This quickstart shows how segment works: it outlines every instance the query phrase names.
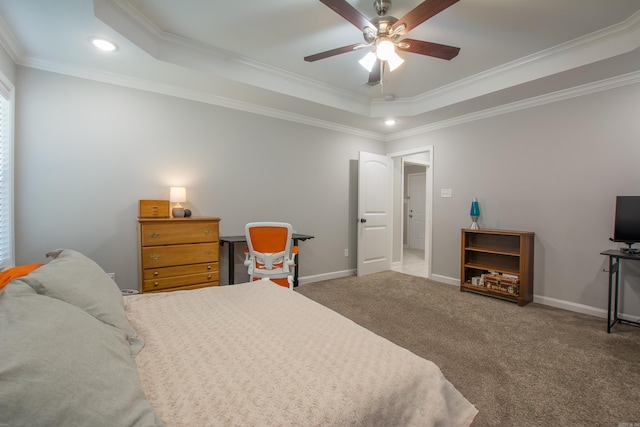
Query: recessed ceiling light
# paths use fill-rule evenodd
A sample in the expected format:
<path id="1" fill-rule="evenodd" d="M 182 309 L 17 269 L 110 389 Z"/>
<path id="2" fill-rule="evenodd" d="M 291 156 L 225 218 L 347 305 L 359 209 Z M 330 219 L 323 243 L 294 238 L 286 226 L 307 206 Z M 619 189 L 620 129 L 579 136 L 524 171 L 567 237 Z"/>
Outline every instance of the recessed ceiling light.
<path id="1" fill-rule="evenodd" d="M 103 51 L 107 51 L 109 52 L 117 50 L 117 46 L 113 43 L 107 40 L 100 38 L 95 38 L 95 37 L 90 39 L 91 43 L 97 48 Z"/>
<path id="2" fill-rule="evenodd" d="M 392 126 L 396 124 L 398 122 L 394 119 L 386 119 L 384 123 L 388 126 Z"/>

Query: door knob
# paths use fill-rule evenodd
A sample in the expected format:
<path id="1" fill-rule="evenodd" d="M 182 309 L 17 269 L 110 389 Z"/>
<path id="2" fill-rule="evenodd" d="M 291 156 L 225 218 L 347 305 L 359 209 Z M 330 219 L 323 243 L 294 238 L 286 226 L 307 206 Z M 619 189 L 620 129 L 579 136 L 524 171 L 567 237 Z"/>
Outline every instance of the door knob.
<path id="1" fill-rule="evenodd" d="M 358 221 L 361 223 L 365 223 L 367 220 L 364 218 L 362 218 Z"/>

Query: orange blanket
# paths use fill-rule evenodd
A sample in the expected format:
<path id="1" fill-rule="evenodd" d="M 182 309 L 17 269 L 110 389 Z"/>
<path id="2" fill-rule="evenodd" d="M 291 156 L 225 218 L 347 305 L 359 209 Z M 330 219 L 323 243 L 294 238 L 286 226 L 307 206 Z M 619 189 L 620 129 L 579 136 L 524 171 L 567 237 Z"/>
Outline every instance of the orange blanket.
<path id="1" fill-rule="evenodd" d="M 37 263 L 32 263 L 34 264 L 29 264 L 17 266 L 0 272 L 0 291 L 7 284 L 16 278 L 22 277 L 45 264 Z"/>

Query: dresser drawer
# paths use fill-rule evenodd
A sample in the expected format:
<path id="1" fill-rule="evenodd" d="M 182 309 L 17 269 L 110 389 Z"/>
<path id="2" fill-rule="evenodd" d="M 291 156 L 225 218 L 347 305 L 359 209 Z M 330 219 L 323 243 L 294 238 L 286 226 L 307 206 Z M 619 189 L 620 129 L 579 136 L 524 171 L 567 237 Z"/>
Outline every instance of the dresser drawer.
<path id="1" fill-rule="evenodd" d="M 144 270 L 156 268 L 194 264 L 211 263 L 218 261 L 218 242 L 214 243 L 206 243 L 166 246 L 142 247 L 142 261 Z"/>
<path id="2" fill-rule="evenodd" d="M 216 272 L 179 276 L 169 278 L 152 280 L 143 280 L 143 292 L 148 292 L 199 284 L 204 284 L 207 286 L 217 286 L 219 283 L 219 272 Z"/>
<path id="3" fill-rule="evenodd" d="M 143 279 L 145 280 L 158 279 L 192 274 L 218 272 L 219 270 L 219 266 L 218 262 L 213 262 L 209 263 L 178 266 L 176 267 L 166 267 L 150 269 L 145 269 L 143 272 Z"/>
<path id="4" fill-rule="evenodd" d="M 149 223 L 141 225 L 141 243 L 143 247 L 149 246 L 194 243 L 217 242 L 219 237 L 218 234 L 218 222 L 201 221 L 191 223 Z"/>

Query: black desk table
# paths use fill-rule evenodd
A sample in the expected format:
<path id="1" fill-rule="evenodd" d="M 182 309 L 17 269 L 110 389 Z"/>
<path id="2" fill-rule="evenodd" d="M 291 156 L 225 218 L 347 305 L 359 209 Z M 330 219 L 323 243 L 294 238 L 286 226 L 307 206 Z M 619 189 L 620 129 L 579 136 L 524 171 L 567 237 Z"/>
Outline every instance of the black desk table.
<path id="1" fill-rule="evenodd" d="M 612 249 L 601 252 L 601 255 L 605 255 L 609 257 L 609 279 L 608 302 L 607 332 L 610 333 L 612 327 L 617 323 L 621 323 L 628 324 L 633 326 L 640 327 L 640 323 L 618 318 L 619 287 L 619 271 L 620 259 L 640 261 L 640 254 L 632 254 L 623 252 L 618 249 Z M 614 304 L 613 311 L 612 308 L 612 299 Z"/>
<path id="2" fill-rule="evenodd" d="M 246 235 L 237 236 L 222 236 L 219 238 L 220 246 L 224 246 L 225 243 L 228 243 L 228 284 L 234 284 L 234 249 L 235 243 L 243 242 L 246 243 Z M 297 246 L 299 241 L 304 241 L 315 237 L 311 235 L 292 233 L 292 239 L 295 247 Z M 300 256 L 298 253 L 294 271 L 294 287 L 298 287 L 298 267 L 300 262 L 299 260 Z"/>

